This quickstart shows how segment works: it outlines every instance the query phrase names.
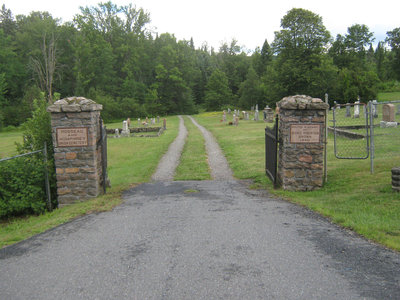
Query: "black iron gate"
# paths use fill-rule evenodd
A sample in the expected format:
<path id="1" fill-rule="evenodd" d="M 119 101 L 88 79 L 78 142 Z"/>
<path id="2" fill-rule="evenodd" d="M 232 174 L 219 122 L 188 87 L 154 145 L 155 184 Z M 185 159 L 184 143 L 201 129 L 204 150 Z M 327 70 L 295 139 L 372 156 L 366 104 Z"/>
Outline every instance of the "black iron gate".
<path id="1" fill-rule="evenodd" d="M 275 123 L 274 127 L 272 129 L 268 127 L 265 128 L 265 153 L 266 171 L 266 175 L 270 178 L 274 185 L 274 187 L 277 187 L 277 164 L 278 142 L 278 116 L 276 116 Z"/>
<path id="2" fill-rule="evenodd" d="M 107 165 L 107 133 L 106 128 L 103 123 L 102 119 L 100 119 L 100 139 L 98 144 L 101 148 L 101 152 L 102 176 L 102 183 L 104 195 L 106 192 L 106 188 L 108 184 Z"/>

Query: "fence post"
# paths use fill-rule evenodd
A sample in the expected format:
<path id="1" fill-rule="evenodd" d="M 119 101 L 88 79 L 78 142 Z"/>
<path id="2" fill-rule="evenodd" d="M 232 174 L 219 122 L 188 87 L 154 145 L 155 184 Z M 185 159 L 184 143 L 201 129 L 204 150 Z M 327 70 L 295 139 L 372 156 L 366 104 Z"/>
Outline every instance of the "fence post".
<path id="1" fill-rule="evenodd" d="M 327 148 L 328 140 L 327 142 L 328 134 L 328 118 L 329 110 L 328 95 L 326 92 L 325 97 L 325 102 L 328 106 L 326 110 L 325 117 L 325 137 L 324 159 L 324 183 L 327 183 Z"/>
<path id="2" fill-rule="evenodd" d="M 44 145 L 43 152 L 44 160 L 44 166 L 45 180 L 45 184 L 47 199 L 47 206 L 49 211 L 51 212 L 52 210 L 51 196 L 50 189 L 49 177 L 48 173 L 47 156 L 47 144 L 45 140 Z"/>
<path id="3" fill-rule="evenodd" d="M 370 173 L 373 174 L 374 170 L 374 154 L 375 150 L 374 139 L 374 117 L 373 102 L 371 101 L 368 102 L 369 110 L 370 128 Z"/>

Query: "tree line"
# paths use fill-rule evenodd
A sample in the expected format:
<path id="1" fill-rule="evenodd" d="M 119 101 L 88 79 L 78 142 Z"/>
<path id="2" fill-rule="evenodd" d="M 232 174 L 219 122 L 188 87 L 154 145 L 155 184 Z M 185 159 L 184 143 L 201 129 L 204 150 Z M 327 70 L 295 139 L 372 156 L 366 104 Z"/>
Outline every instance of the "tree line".
<path id="1" fill-rule="evenodd" d="M 0 127 L 19 125 L 31 115 L 34 99 L 45 98 L 50 103 L 59 98 L 75 95 L 89 98 L 104 105 L 103 117 L 106 121 L 119 118 L 194 113 L 200 109 L 217 110 L 232 107 L 247 109 L 256 104 L 272 106 L 284 96 L 295 94 L 305 94 L 323 99 L 325 92 L 338 103 L 354 102 L 359 95 L 364 100 L 374 99 L 379 90 L 399 89 L 400 71 L 400 27 L 387 32 L 387 39 L 374 44 L 374 36 L 366 25 L 356 24 L 349 27 L 346 34 L 333 37 L 325 27 L 320 16 L 308 10 L 297 8 L 288 11 L 281 21 L 281 29 L 275 32 L 275 39 L 270 44 L 266 39 L 262 46 L 249 53 L 245 52 L 236 40 L 222 44 L 217 51 L 205 43 L 196 48 L 193 40 L 177 40 L 173 34 L 167 33 L 157 34 L 150 30 L 150 14 L 133 5 L 121 6 L 108 2 L 92 7 L 83 7 L 71 22 L 62 23 L 47 12 L 32 12 L 28 15 L 14 15 L 3 4 L 0 15 Z"/>

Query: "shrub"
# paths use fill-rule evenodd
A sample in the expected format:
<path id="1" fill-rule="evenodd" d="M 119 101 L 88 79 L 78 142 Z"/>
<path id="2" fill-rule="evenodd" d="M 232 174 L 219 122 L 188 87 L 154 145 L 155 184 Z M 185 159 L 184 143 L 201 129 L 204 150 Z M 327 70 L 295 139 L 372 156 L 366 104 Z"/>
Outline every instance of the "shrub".
<path id="1" fill-rule="evenodd" d="M 44 178 L 44 165 L 42 155 L 40 154 L 27 157 L 22 157 L 0 163 L 0 218 L 29 214 L 39 214 L 44 212 L 46 208 L 46 198 Z"/>

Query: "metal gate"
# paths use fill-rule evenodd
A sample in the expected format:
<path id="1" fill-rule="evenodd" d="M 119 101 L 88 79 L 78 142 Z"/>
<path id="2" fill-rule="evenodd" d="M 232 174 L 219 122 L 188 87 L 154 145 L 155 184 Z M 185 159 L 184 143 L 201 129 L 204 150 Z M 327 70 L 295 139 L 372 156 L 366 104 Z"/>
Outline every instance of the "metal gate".
<path id="1" fill-rule="evenodd" d="M 368 106 L 363 103 L 354 103 L 350 104 L 336 104 L 333 108 L 333 126 L 328 129 L 334 133 L 334 152 L 337 159 L 367 159 L 370 154 L 370 149 L 369 145 L 370 141 L 370 131 L 369 122 L 370 116 Z"/>
<path id="2" fill-rule="evenodd" d="M 268 127 L 265 128 L 265 149 L 266 175 L 270 178 L 274 185 L 274 187 L 277 187 L 277 164 L 278 142 L 278 116 L 276 116 L 275 123 L 274 127 L 272 129 Z"/>
<path id="3" fill-rule="evenodd" d="M 107 165 L 107 133 L 106 128 L 103 123 L 102 119 L 100 118 L 99 122 L 100 130 L 100 139 L 98 143 L 97 147 L 101 146 L 101 154 L 102 174 L 102 180 L 103 192 L 105 195 L 106 191 L 106 188 L 108 184 Z"/>

